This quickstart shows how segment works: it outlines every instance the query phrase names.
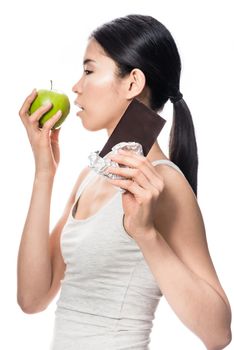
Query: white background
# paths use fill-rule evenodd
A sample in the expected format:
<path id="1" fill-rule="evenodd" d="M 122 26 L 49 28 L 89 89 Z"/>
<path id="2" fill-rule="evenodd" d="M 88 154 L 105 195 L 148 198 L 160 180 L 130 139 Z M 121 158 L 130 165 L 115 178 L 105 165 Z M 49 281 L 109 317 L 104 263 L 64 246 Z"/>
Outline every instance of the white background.
<path id="1" fill-rule="evenodd" d="M 0 316 L 1 328 L 0 349 L 10 349 L 39 350 L 48 348 L 53 326 L 55 300 L 44 313 L 25 315 L 16 303 L 16 268 L 18 247 L 30 200 L 34 170 L 34 160 L 25 130 L 18 115 L 18 111 L 25 98 L 33 88 L 49 88 L 49 80 L 53 79 L 55 88 L 65 91 L 73 103 L 75 95 L 70 90 L 82 72 L 82 60 L 87 38 L 91 31 L 99 25 L 116 17 L 133 13 L 150 14 L 166 25 L 176 40 L 181 56 L 183 67 L 181 79 L 181 90 L 193 116 L 199 150 L 198 200 L 205 222 L 210 251 L 219 277 L 232 305 L 234 301 L 233 265 L 233 207 L 234 187 L 233 152 L 234 146 L 233 99 L 234 63 L 233 37 L 234 27 L 230 1 L 145 1 L 71 1 L 36 1 L 32 0 L 8 1 L 0 5 L 1 62 L 0 67 L 1 129 L 0 145 L 1 157 L 0 188 L 1 210 L 0 257 L 1 279 Z M 82 168 L 87 165 L 90 152 L 101 148 L 107 138 L 105 130 L 93 133 L 84 129 L 72 106 L 70 115 L 62 127 L 60 134 L 61 160 L 54 185 L 51 214 L 51 229 L 60 216 L 75 181 Z M 163 298 L 157 311 L 151 338 L 151 349 L 166 349 L 195 350 L 204 349 L 203 344 L 178 319 Z M 167 124 L 158 140 L 167 154 L 168 150 L 168 139 L 171 123 L 172 109 L 169 101 L 162 114 L 167 120 Z M 233 349 L 232 343 L 227 349 Z"/>

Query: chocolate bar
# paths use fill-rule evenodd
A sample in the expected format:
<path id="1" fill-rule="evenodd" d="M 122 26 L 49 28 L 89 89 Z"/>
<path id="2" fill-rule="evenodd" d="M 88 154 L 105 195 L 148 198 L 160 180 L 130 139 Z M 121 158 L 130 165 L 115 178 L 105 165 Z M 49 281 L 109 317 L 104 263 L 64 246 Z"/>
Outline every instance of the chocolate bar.
<path id="1" fill-rule="evenodd" d="M 136 142 L 142 144 L 143 154 L 145 157 L 149 152 L 167 120 L 164 119 L 151 109 L 136 99 L 133 99 L 122 116 L 120 120 L 110 136 L 102 149 L 99 153 L 99 157 L 103 157 L 111 151 L 113 146 L 121 142 Z"/>

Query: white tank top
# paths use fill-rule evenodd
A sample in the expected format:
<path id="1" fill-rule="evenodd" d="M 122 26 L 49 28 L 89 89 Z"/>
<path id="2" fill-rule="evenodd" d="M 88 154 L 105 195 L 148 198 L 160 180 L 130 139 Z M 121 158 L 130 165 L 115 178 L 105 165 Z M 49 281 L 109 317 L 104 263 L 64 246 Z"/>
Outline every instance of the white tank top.
<path id="1" fill-rule="evenodd" d="M 150 335 L 156 308 L 162 295 L 158 285 L 147 264 L 139 247 L 135 241 L 125 230 L 123 224 L 123 213 L 121 192 L 118 192 L 93 215 L 85 219 L 75 219 L 74 205 L 71 210 L 67 221 L 61 233 L 61 249 L 66 267 L 65 275 L 61 283 L 61 290 L 57 305 L 53 337 L 50 350 L 123 350 L 127 349 L 142 350 L 149 349 Z M 91 169 L 77 191 L 76 202 L 84 189 L 93 178 L 98 175 Z M 152 162 L 152 165 L 167 164 L 182 173 L 176 165 L 168 160 L 157 160 Z"/>

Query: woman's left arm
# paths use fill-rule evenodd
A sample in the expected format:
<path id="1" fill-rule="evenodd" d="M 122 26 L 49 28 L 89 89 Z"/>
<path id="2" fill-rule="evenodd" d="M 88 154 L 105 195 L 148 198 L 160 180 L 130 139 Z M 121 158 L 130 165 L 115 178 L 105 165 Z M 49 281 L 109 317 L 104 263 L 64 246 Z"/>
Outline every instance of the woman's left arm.
<path id="1" fill-rule="evenodd" d="M 122 196 L 124 212 L 124 227 L 127 233 L 134 238 L 141 250 L 163 294 L 174 311 L 183 323 L 201 339 L 209 350 L 221 350 L 231 342 L 231 309 L 227 298 L 218 278 L 209 253 L 203 219 L 195 196 L 185 177 L 175 170 L 165 165 L 157 166 L 157 170 L 145 157 L 124 152 L 123 155 L 110 156 L 111 159 L 127 166 L 129 168 L 110 168 L 110 172 L 126 177 L 126 180 L 107 180 L 112 183 L 127 190 Z"/>
<path id="2" fill-rule="evenodd" d="M 231 321 L 231 309 L 227 298 L 219 281 L 208 250 L 203 219 L 196 198 L 186 180 L 176 171 L 171 169 L 167 166 L 159 166 L 157 170 L 163 178 L 165 187 L 159 199 L 155 217 L 155 227 L 149 235 L 141 236 L 136 240 L 163 294 L 172 308 L 183 323 L 201 339 L 209 350 L 222 349 L 230 343 L 231 339 L 230 325 Z"/>

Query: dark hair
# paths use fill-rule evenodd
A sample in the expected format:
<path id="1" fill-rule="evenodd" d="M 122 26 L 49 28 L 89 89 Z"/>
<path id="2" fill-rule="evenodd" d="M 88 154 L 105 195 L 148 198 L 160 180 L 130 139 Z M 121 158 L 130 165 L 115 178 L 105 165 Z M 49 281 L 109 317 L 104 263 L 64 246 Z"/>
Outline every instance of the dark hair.
<path id="1" fill-rule="evenodd" d="M 191 186 L 197 197 L 197 181 L 198 161 L 197 148 L 194 127 L 190 111 L 184 100 L 180 94 L 180 84 L 181 62 L 177 47 L 172 36 L 166 27 L 161 23 L 151 16 L 137 15 L 128 15 L 128 16 L 117 18 L 99 27 L 91 33 L 90 38 L 94 38 L 102 47 L 109 57 L 115 61 L 119 70 L 119 76 L 123 77 L 130 73 L 134 68 L 139 68 L 145 74 L 146 80 L 146 84 L 150 91 L 150 106 L 154 111 L 162 110 L 169 97 L 173 104 L 173 119 L 169 142 L 169 158 L 181 169 Z"/>

